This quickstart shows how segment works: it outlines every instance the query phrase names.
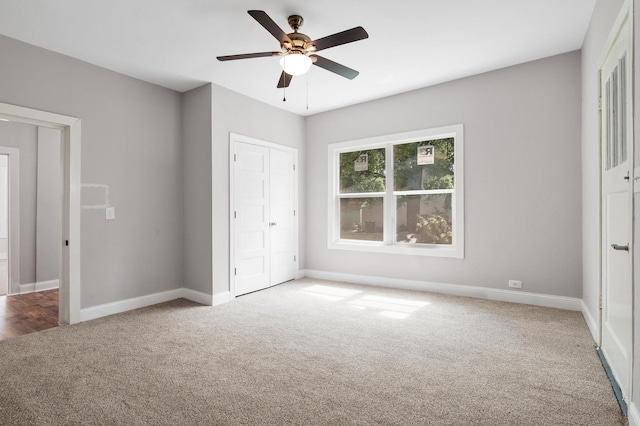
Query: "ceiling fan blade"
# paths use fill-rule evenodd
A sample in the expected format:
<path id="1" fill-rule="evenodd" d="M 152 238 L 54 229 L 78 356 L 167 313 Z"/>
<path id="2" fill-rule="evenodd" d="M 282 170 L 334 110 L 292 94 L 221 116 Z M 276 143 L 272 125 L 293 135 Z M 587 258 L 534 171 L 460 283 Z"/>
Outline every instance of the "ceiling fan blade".
<path id="1" fill-rule="evenodd" d="M 358 76 L 359 72 L 353 69 L 347 67 L 338 63 L 317 55 L 310 55 L 315 65 L 337 74 L 351 80 Z"/>
<path id="2" fill-rule="evenodd" d="M 288 36 L 264 11 L 256 10 L 249 10 L 248 13 L 269 32 L 282 44 L 286 42 L 292 43 L 291 39 Z"/>
<path id="3" fill-rule="evenodd" d="M 220 61 L 225 61 L 243 59 L 256 58 L 263 57 L 280 56 L 282 52 L 261 52 L 257 53 L 241 54 L 236 55 L 220 56 L 216 57 Z"/>
<path id="4" fill-rule="evenodd" d="M 293 76 L 283 71 L 282 71 L 277 87 L 277 88 L 281 88 L 288 87 L 291 81 Z"/>
<path id="5" fill-rule="evenodd" d="M 309 45 L 315 45 L 315 51 L 319 51 L 325 49 L 333 47 L 368 38 L 368 33 L 361 27 L 356 27 L 351 29 L 338 33 L 324 37 L 309 43 Z"/>

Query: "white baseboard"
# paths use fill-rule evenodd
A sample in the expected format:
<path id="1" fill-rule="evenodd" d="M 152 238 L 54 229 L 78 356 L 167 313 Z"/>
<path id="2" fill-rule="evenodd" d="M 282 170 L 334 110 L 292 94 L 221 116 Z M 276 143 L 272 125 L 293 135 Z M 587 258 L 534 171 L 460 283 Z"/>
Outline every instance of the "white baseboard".
<path id="1" fill-rule="evenodd" d="M 299 279 L 304 278 L 305 274 L 305 270 L 297 270 L 295 274 L 295 279 Z"/>
<path id="2" fill-rule="evenodd" d="M 20 294 L 31 293 L 35 291 L 35 283 L 27 283 L 25 284 L 19 284 L 18 287 L 18 293 L 16 294 Z"/>
<path id="3" fill-rule="evenodd" d="M 636 404 L 632 402 L 628 407 L 628 414 L 629 426 L 640 426 L 640 413 Z"/>
<path id="4" fill-rule="evenodd" d="M 80 316 L 80 321 L 86 321 L 131 310 L 165 302 L 183 297 L 183 288 L 177 289 L 124 300 L 100 305 L 83 309 L 81 309 Z"/>
<path id="5" fill-rule="evenodd" d="M 582 299 L 567 297 L 534 293 L 462 285 L 400 279 L 338 273 L 313 270 L 305 270 L 305 276 L 311 278 L 345 282 L 366 285 L 395 288 L 400 289 L 431 292 L 460 296 L 533 305 L 577 311 L 581 311 Z"/>
<path id="6" fill-rule="evenodd" d="M 18 294 L 22 294 L 43 291 L 48 290 L 55 289 L 59 288 L 59 281 L 58 279 L 52 280 L 33 283 L 19 284 L 19 290 Z"/>
<path id="7" fill-rule="evenodd" d="M 226 303 L 232 300 L 231 293 L 228 291 L 219 293 L 213 295 L 213 305 L 215 306 L 220 305 L 224 303 Z"/>
<path id="8" fill-rule="evenodd" d="M 581 302 L 581 310 L 586 323 L 593 338 L 595 342 L 598 342 L 598 325 L 596 321 L 591 314 L 583 300 Z"/>
<path id="9" fill-rule="evenodd" d="M 198 291 L 186 288 L 181 289 L 183 293 L 182 297 L 197 303 L 207 306 L 212 306 L 214 298 L 212 295 L 208 294 Z"/>
<path id="10" fill-rule="evenodd" d="M 166 302 L 180 298 L 184 298 L 206 306 L 220 305 L 231 300 L 230 292 L 224 292 L 213 295 L 214 296 L 198 291 L 185 288 L 172 290 L 110 303 L 104 304 L 82 309 L 80 315 L 80 321 L 86 321 L 131 310 Z"/>

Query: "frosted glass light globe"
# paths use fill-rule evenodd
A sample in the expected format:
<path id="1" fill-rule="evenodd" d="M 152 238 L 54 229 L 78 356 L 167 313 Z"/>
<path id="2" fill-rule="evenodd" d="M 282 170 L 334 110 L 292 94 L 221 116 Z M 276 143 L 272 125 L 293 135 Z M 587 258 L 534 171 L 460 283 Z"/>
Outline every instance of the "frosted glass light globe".
<path id="1" fill-rule="evenodd" d="M 280 60 L 280 65 L 285 72 L 290 75 L 294 76 L 301 75 L 307 72 L 310 68 L 312 64 L 312 60 L 307 56 L 301 53 L 290 53 L 283 56 Z"/>

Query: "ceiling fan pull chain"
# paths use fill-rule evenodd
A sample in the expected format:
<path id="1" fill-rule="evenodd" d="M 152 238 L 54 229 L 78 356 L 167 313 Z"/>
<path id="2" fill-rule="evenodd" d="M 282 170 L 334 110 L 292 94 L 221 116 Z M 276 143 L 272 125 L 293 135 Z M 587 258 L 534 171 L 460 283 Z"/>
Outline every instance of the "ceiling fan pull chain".
<path id="1" fill-rule="evenodd" d="M 306 108 L 308 111 L 309 107 L 309 78 L 307 75 L 306 90 Z"/>
<path id="2" fill-rule="evenodd" d="M 286 102 L 286 75 L 283 70 L 282 76 L 283 94 L 283 102 Z M 283 66 L 286 62 L 286 54 L 283 58 Z"/>

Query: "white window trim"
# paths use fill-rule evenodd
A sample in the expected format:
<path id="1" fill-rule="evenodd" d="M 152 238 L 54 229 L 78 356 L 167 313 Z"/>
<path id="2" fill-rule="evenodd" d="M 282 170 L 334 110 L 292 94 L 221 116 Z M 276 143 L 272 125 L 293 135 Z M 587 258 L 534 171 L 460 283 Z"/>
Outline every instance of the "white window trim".
<path id="1" fill-rule="evenodd" d="M 459 124 L 449 126 L 408 132 L 343 142 L 328 145 L 328 248 L 332 249 L 410 255 L 446 257 L 464 259 L 464 126 Z M 453 222 L 453 245 L 447 246 L 412 244 L 393 244 L 386 242 L 348 241 L 339 239 L 340 232 L 338 191 L 339 183 L 339 153 L 362 149 L 387 148 L 386 161 L 390 162 L 392 157 L 390 153 L 393 144 L 408 143 L 429 139 L 438 139 L 454 137 L 455 175 Z M 385 202 L 384 213 L 384 241 L 393 241 L 387 234 L 393 232 L 396 210 L 393 203 Z M 386 193 L 349 194 L 350 197 L 373 197 L 386 196 L 388 200 L 393 199 L 394 188 L 393 173 L 387 173 L 386 184 Z M 385 170 L 391 170 L 388 163 Z M 403 193 L 399 191 L 395 195 Z"/>

